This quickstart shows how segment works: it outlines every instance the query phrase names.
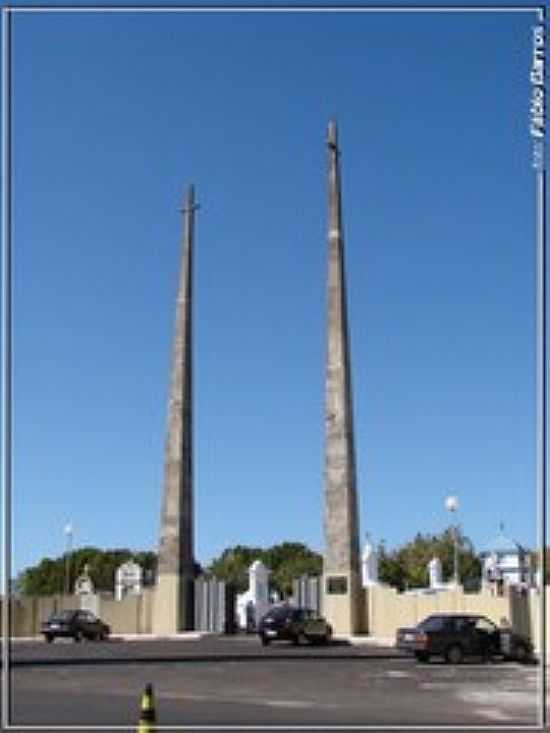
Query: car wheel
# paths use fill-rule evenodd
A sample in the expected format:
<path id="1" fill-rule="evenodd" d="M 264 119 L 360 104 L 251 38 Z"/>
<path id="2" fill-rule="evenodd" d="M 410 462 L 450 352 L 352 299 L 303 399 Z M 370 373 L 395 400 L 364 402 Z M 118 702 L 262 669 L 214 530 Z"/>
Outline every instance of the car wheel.
<path id="1" fill-rule="evenodd" d="M 425 663 L 429 662 L 430 655 L 428 653 L 424 652 L 415 652 L 415 657 L 418 662 Z"/>
<path id="2" fill-rule="evenodd" d="M 261 638 L 261 642 L 263 646 L 268 646 L 270 642 L 270 638 L 269 640 L 265 635 L 262 635 Z"/>
<path id="3" fill-rule="evenodd" d="M 74 635 L 73 637 L 75 642 L 79 643 L 82 639 L 82 635 L 81 632 L 77 631 Z"/>
<path id="4" fill-rule="evenodd" d="M 522 643 L 517 643 L 515 650 L 515 660 L 521 663 L 525 663 L 529 657 L 529 653 L 527 647 Z"/>
<path id="5" fill-rule="evenodd" d="M 46 634 L 45 637 L 46 642 L 48 643 L 52 643 L 54 639 L 53 635 L 51 634 Z"/>
<path id="6" fill-rule="evenodd" d="M 460 664 L 462 661 L 464 656 L 462 648 L 456 644 L 449 647 L 446 651 L 445 658 L 447 663 L 454 664 Z"/>

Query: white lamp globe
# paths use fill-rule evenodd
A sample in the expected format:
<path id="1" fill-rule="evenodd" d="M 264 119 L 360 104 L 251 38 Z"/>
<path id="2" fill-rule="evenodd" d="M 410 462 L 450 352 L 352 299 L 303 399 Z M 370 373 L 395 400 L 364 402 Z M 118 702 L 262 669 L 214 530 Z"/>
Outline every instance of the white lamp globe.
<path id="1" fill-rule="evenodd" d="M 459 504 L 458 499 L 456 496 L 450 496 L 446 498 L 445 502 L 445 506 L 448 511 L 453 512 L 457 511 L 458 509 Z"/>
<path id="2" fill-rule="evenodd" d="M 71 524 L 69 523 L 67 523 L 64 528 L 64 532 L 67 536 L 72 534 L 73 532 L 73 528 Z"/>

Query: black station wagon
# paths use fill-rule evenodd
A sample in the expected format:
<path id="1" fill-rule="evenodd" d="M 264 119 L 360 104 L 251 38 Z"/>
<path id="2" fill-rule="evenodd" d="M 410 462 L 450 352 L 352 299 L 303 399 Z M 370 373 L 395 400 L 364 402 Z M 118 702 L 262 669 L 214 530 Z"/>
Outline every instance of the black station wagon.
<path id="1" fill-rule="evenodd" d="M 413 653 L 419 662 L 428 662 L 431 656 L 442 657 L 449 663 L 458 664 L 467 656 L 478 656 L 487 661 L 496 656 L 526 662 L 533 654 L 533 645 L 527 637 L 514 632 L 510 627 L 500 628 L 484 616 L 460 613 L 432 614 L 414 628 L 401 628 L 396 631 L 396 647 L 403 651 Z"/>
<path id="2" fill-rule="evenodd" d="M 271 641 L 280 640 L 287 640 L 297 644 L 302 642 L 317 643 L 328 643 L 332 636 L 332 628 L 323 617 L 309 609 L 283 605 L 274 607 L 263 616 L 260 622 L 258 631 L 262 645 L 268 645 Z"/>
<path id="3" fill-rule="evenodd" d="M 47 642 L 51 642 L 57 637 L 73 638 L 75 642 L 79 642 L 83 639 L 96 640 L 98 641 L 107 639 L 110 633 L 110 627 L 89 611 L 85 610 L 64 610 L 51 616 L 41 627 L 41 632 Z"/>

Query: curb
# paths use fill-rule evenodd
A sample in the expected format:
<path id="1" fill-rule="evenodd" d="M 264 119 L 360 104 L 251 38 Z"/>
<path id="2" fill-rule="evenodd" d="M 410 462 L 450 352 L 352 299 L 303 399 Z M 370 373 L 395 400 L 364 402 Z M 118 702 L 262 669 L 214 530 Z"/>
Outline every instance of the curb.
<path id="1" fill-rule="evenodd" d="M 111 633 L 109 637 L 110 641 L 194 641 L 206 637 L 218 637 L 230 639 L 239 639 L 238 635 L 227 635 L 216 632 L 196 631 L 191 632 L 184 632 L 173 634 L 165 634 Z M 389 647 L 394 647 L 394 640 L 391 638 L 385 638 L 366 636 L 335 635 L 333 638 L 338 641 L 346 641 L 353 645 L 367 645 Z M 15 643 L 21 643 L 38 642 L 43 640 L 43 635 L 37 635 L 25 637 L 10 637 L 10 642 Z M 252 634 L 245 637 L 248 639 L 255 639 L 256 634 Z"/>
<path id="2" fill-rule="evenodd" d="M 113 641 L 165 641 L 169 640 L 178 641 L 194 641 L 206 636 L 211 635 L 207 632 L 184 632 L 177 634 L 111 634 L 109 638 Z"/>
<path id="3" fill-rule="evenodd" d="M 168 640 L 181 641 L 193 641 L 209 635 L 215 635 L 208 632 L 185 632 L 178 634 L 155 635 L 153 634 L 121 634 L 113 633 L 109 635 L 109 641 L 164 641 Z M 27 637 L 10 637 L 9 641 L 12 643 L 22 643 L 39 642 L 43 641 L 43 635 L 38 635 Z"/>
<path id="4" fill-rule="evenodd" d="M 350 644 L 359 646 L 360 645 L 368 645 L 380 647 L 395 647 L 395 639 L 388 637 L 375 637 L 366 635 L 364 636 L 336 636 L 333 638 L 349 641 Z"/>

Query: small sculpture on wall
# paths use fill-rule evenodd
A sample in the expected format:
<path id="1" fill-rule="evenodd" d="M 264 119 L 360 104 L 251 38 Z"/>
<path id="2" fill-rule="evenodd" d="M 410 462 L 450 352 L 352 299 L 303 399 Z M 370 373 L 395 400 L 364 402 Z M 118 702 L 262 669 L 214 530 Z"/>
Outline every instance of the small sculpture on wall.
<path id="1" fill-rule="evenodd" d="M 77 595 L 82 595 L 93 594 L 95 589 L 93 583 L 89 574 L 89 565 L 86 563 L 83 568 L 83 571 L 76 579 L 74 587 L 74 593 Z"/>

